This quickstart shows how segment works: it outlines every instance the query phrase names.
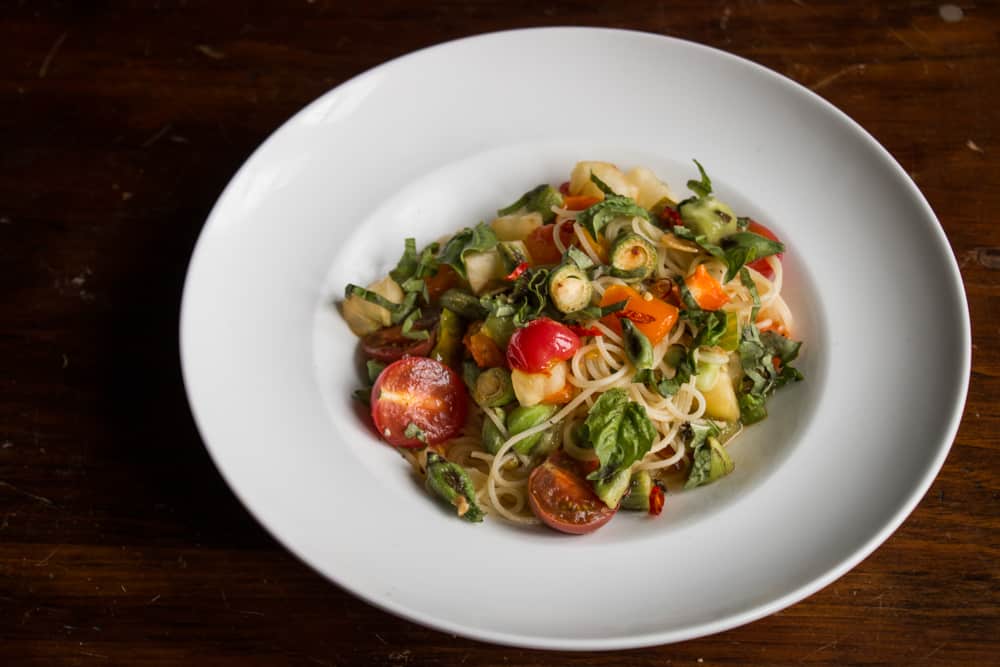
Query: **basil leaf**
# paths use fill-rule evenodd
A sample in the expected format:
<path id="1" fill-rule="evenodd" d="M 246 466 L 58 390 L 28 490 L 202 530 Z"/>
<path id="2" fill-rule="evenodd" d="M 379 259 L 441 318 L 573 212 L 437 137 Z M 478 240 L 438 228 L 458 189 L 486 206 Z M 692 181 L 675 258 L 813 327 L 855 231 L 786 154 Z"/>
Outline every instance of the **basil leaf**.
<path id="1" fill-rule="evenodd" d="M 515 327 L 524 326 L 528 322 L 541 316 L 547 309 L 549 305 L 547 284 L 550 270 L 542 267 L 534 267 L 526 270 L 515 282 L 513 288 L 510 292 L 484 297 L 480 301 L 481 305 L 489 311 L 491 317 L 500 318 L 512 318 Z"/>
<path id="2" fill-rule="evenodd" d="M 409 422 L 404 430 L 403 435 L 408 438 L 414 438 L 427 445 L 427 440 L 425 432 L 416 424 L 413 422 Z"/>
<path id="3" fill-rule="evenodd" d="M 710 480 L 711 466 L 711 448 L 708 443 L 708 438 L 718 436 L 719 428 L 709 421 L 705 423 L 690 423 L 686 428 L 688 439 L 688 448 L 693 452 L 692 461 L 692 467 L 684 487 L 686 490 L 706 483 Z"/>
<path id="4" fill-rule="evenodd" d="M 575 246 L 571 245 L 567 248 L 563 261 L 570 261 L 582 270 L 586 271 L 588 269 L 594 266 L 594 263 L 586 253 Z"/>
<path id="5" fill-rule="evenodd" d="M 523 194 L 517 201 L 506 207 L 498 210 L 498 215 L 503 216 L 523 210 L 540 213 L 544 222 L 549 223 L 555 218 L 555 214 L 552 210 L 552 206 L 562 206 L 563 198 L 560 192 L 548 184 L 541 184 Z"/>
<path id="6" fill-rule="evenodd" d="M 429 332 L 425 330 L 414 330 L 413 326 L 415 322 L 422 314 L 419 308 L 415 308 L 402 320 L 401 335 L 412 340 L 427 340 L 429 337 Z"/>
<path id="7" fill-rule="evenodd" d="M 801 344 L 771 331 L 761 333 L 755 325 L 751 324 L 744 327 L 739 348 L 740 360 L 745 375 L 737 397 L 741 411 L 741 419 L 747 424 L 762 420 L 768 415 L 764 403 L 773 391 L 789 382 L 802 380 L 804 377 L 800 371 L 789 364 L 797 358 Z M 775 367 L 774 358 L 779 360 L 779 369 Z"/>
<path id="8" fill-rule="evenodd" d="M 712 192 L 712 185 L 711 180 L 698 160 L 693 160 L 697 167 L 700 174 L 700 181 L 690 180 L 687 181 L 687 187 L 700 198 L 708 197 Z"/>
<path id="9" fill-rule="evenodd" d="M 646 220 L 650 219 L 649 212 L 637 204 L 633 199 L 617 194 L 592 172 L 590 179 L 605 195 L 605 199 L 580 212 L 577 217 L 577 222 L 583 225 L 590 233 L 593 238 L 597 239 L 600 231 L 607 223 L 618 217 L 641 217 Z"/>
<path id="10" fill-rule="evenodd" d="M 753 304 L 750 319 L 751 322 L 756 322 L 761 305 L 759 294 L 755 284 L 749 272 L 746 268 L 741 268 L 740 273 L 741 282 L 747 289 L 751 297 Z"/>
<path id="11" fill-rule="evenodd" d="M 464 279 L 468 278 L 465 263 L 465 256 L 471 252 L 482 252 L 497 246 L 497 238 L 491 227 L 484 222 L 480 222 L 475 228 L 465 228 L 459 232 L 448 241 L 441 250 L 437 258 L 438 262 L 449 265 Z"/>
<path id="12" fill-rule="evenodd" d="M 604 306 L 590 306 L 574 312 L 562 316 L 563 321 L 573 323 L 577 323 L 591 320 L 600 319 L 608 315 L 624 309 L 627 304 L 627 299 Z"/>
<path id="13" fill-rule="evenodd" d="M 649 451 L 656 437 L 656 431 L 643 406 L 628 399 L 625 389 L 615 388 L 603 393 L 591 409 L 582 429 L 584 439 L 590 443 L 599 459 L 600 467 L 586 477 L 591 480 L 605 480 L 627 469 Z"/>

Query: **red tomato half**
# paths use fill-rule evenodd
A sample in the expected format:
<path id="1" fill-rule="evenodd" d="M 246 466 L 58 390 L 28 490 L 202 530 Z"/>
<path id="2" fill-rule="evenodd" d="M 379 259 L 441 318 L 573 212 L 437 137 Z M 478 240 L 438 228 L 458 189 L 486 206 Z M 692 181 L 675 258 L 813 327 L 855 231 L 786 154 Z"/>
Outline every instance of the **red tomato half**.
<path id="1" fill-rule="evenodd" d="M 516 330 L 510 339 L 507 350 L 507 361 L 510 367 L 529 373 L 539 373 L 548 370 L 555 362 L 570 359 L 581 346 L 579 337 L 566 326 L 547 318 L 541 318 L 529 322 L 526 326 Z"/>
<path id="2" fill-rule="evenodd" d="M 455 372 L 441 362 L 426 357 L 406 357 L 387 366 L 378 377 L 371 394 L 371 415 L 376 428 L 383 439 L 396 447 L 420 447 L 426 444 L 436 444 L 457 436 L 462 430 L 467 414 L 467 395 L 463 382 Z M 408 437 L 405 432 L 409 426 L 413 433 Z"/>
<path id="3" fill-rule="evenodd" d="M 572 534 L 583 534 L 591 532 L 604 525 L 613 517 L 617 510 L 609 508 L 598 497 L 585 477 L 584 465 L 558 450 L 543 463 L 534 469 L 529 478 L 529 502 L 533 512 L 540 520 L 555 530 Z"/>
<path id="4" fill-rule="evenodd" d="M 774 241 L 780 241 L 774 233 L 765 226 L 755 221 L 751 220 L 748 226 L 747 231 L 758 234 Z M 748 263 L 748 266 L 756 270 L 769 279 L 773 277 L 773 272 L 765 257 Z M 780 260 L 784 253 L 780 253 L 775 256 Z"/>

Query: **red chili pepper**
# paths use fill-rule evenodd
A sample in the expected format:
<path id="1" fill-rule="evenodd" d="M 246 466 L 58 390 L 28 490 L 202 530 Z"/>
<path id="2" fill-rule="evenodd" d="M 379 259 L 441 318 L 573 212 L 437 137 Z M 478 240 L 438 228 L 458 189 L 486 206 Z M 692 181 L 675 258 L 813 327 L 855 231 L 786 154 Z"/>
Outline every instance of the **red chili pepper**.
<path id="1" fill-rule="evenodd" d="M 509 274 L 504 278 L 509 281 L 514 281 L 524 273 L 529 267 L 529 262 L 522 262 Z"/>
<path id="2" fill-rule="evenodd" d="M 628 319 L 637 324 L 644 324 L 652 322 L 656 319 L 653 315 L 632 310 L 625 309 L 614 313 L 614 315 L 620 319 Z"/>
<path id="3" fill-rule="evenodd" d="M 655 516 L 661 515 L 664 503 L 664 490 L 657 482 L 650 491 L 649 502 L 649 514 Z"/>
<path id="4" fill-rule="evenodd" d="M 668 222 L 670 227 L 675 226 L 683 225 L 683 221 L 678 211 L 675 209 L 669 207 L 665 207 L 660 214 L 661 221 Z"/>
<path id="5" fill-rule="evenodd" d="M 561 183 L 559 187 L 559 191 L 564 195 L 568 195 L 569 193 L 569 188 L 570 184 L 568 180 L 565 182 Z"/>
<path id="6" fill-rule="evenodd" d="M 595 327 L 584 327 L 577 325 L 569 324 L 568 328 L 581 338 L 585 336 L 592 336 L 594 337 L 604 335 L 601 331 Z"/>

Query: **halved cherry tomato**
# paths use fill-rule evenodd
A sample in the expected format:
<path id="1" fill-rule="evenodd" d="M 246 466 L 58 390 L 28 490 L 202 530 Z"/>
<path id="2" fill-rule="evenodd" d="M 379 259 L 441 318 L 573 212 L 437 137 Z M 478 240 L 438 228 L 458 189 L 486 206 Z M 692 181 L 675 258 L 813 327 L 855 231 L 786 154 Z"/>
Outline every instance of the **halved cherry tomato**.
<path id="1" fill-rule="evenodd" d="M 585 466 L 558 449 L 543 463 L 534 469 L 529 477 L 528 488 L 529 503 L 534 514 L 543 522 L 555 530 L 572 534 L 583 534 L 591 532 L 604 525 L 613 517 L 617 510 L 609 508 L 594 492 L 589 482 L 585 479 L 586 471 Z"/>
<path id="2" fill-rule="evenodd" d="M 763 236 L 774 241 L 779 241 L 776 235 L 769 229 L 765 226 L 753 220 L 751 220 L 748 226 L 747 231 Z M 767 261 L 765 257 L 749 263 L 747 266 L 756 270 L 769 279 L 773 277 L 774 273 Z M 783 253 L 778 253 L 776 256 L 780 261 L 783 256 Z"/>
<path id="3" fill-rule="evenodd" d="M 720 283 L 708 273 L 703 264 L 698 264 L 694 274 L 685 279 L 686 285 L 701 309 L 708 310 L 717 310 L 730 301 Z"/>
<path id="4" fill-rule="evenodd" d="M 529 373 L 539 373 L 548 370 L 555 362 L 570 359 L 581 346 L 580 338 L 566 326 L 548 318 L 539 318 L 528 323 L 525 327 L 515 330 L 509 342 L 507 350 L 507 361 L 510 367 Z"/>
<path id="5" fill-rule="evenodd" d="M 381 329 L 366 335 L 361 339 L 362 351 L 369 358 L 388 363 L 401 359 L 404 355 L 415 356 L 427 356 L 433 348 L 435 341 L 435 332 L 430 330 L 427 340 L 416 340 L 402 335 L 402 327 L 398 325 Z"/>
<path id="6" fill-rule="evenodd" d="M 467 396 L 465 386 L 457 374 L 441 362 L 425 357 L 406 357 L 387 366 L 378 377 L 371 394 L 371 417 L 380 436 L 390 444 L 399 447 L 421 447 L 427 444 L 436 444 L 457 436 L 463 428 L 467 413 Z M 405 434 L 410 427 L 411 435 Z"/>
<path id="7" fill-rule="evenodd" d="M 627 301 L 625 308 L 626 313 L 637 313 L 653 317 L 652 321 L 636 321 L 636 319 L 645 320 L 647 317 L 631 318 L 641 332 L 643 332 L 654 346 L 670 332 L 678 318 L 678 308 L 654 297 L 647 301 L 635 290 L 625 285 L 611 285 L 606 290 L 599 304 L 603 307 L 622 301 Z M 621 334 L 621 325 L 620 320 L 615 313 L 602 318 L 602 322 L 617 333 Z"/>

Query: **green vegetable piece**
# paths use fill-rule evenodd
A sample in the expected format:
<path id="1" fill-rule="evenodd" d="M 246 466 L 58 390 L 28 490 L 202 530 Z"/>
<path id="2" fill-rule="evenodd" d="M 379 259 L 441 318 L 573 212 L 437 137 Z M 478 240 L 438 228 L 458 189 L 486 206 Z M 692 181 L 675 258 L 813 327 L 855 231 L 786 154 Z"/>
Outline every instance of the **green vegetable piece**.
<path id="1" fill-rule="evenodd" d="M 488 314 L 488 310 L 482 306 L 479 299 L 466 291 L 455 288 L 451 288 L 446 291 L 439 297 L 439 301 L 442 307 L 452 311 L 464 318 L 470 320 L 474 320 L 483 319 Z"/>
<path id="2" fill-rule="evenodd" d="M 510 412 L 507 419 L 507 427 L 510 436 L 516 435 L 522 432 L 539 425 L 551 417 L 557 411 L 557 406 L 542 404 L 528 407 L 519 406 Z M 514 444 L 513 448 L 518 454 L 527 455 L 543 440 L 544 431 L 528 437 Z"/>
<path id="3" fill-rule="evenodd" d="M 555 214 L 552 210 L 553 206 L 562 206 L 563 202 L 562 194 L 558 190 L 547 184 L 542 184 L 523 194 L 517 201 L 497 212 L 499 216 L 509 215 L 520 211 L 529 212 L 535 212 L 540 213 L 544 222 L 549 223 L 555 218 Z"/>
<path id="4" fill-rule="evenodd" d="M 735 351 L 739 346 L 740 337 L 741 331 L 738 323 L 738 319 L 735 313 L 723 313 L 726 317 L 725 327 L 723 332 L 717 343 L 718 346 L 727 351 Z"/>
<path id="5" fill-rule="evenodd" d="M 710 438 L 714 438 L 719 433 L 719 429 L 711 422 L 704 423 L 692 423 L 688 425 L 687 432 L 689 437 L 688 446 L 693 453 L 692 458 L 692 466 L 684 488 L 688 489 L 710 482 L 712 459 L 711 447 L 708 442 Z"/>
<path id="6" fill-rule="evenodd" d="M 481 221 L 475 228 L 464 228 L 449 240 L 440 251 L 437 260 L 441 263 L 450 265 L 463 279 L 468 279 L 467 269 L 465 261 L 466 255 L 473 252 L 484 252 L 494 248 L 497 244 L 497 239 L 492 227 Z"/>
<path id="7" fill-rule="evenodd" d="M 503 352 L 516 328 L 513 315 L 501 316 L 495 312 L 491 312 L 487 317 L 483 325 L 483 331 L 489 335 L 497 344 Z"/>
<path id="8" fill-rule="evenodd" d="M 366 363 L 366 369 L 369 383 L 365 386 L 356 390 L 352 393 L 352 397 L 366 405 L 370 405 L 370 397 L 372 389 L 378 377 L 387 364 L 374 360 L 368 360 Z"/>
<path id="9" fill-rule="evenodd" d="M 496 455 L 506 439 L 492 419 L 486 417 L 483 421 L 483 425 L 481 435 L 483 448 L 491 454 Z M 494 413 L 500 420 L 503 424 L 506 415 L 503 410 L 497 409 L 492 409 Z"/>
<path id="10" fill-rule="evenodd" d="M 649 277 L 655 269 L 658 255 L 656 248 L 646 239 L 637 233 L 627 233 L 620 236 L 615 242 L 611 250 L 611 274 L 630 282 L 640 281 Z"/>
<path id="11" fill-rule="evenodd" d="M 718 245 L 722 239 L 738 231 L 737 222 L 737 217 L 730 207 L 711 196 L 703 198 L 692 198 L 682 201 L 677 207 L 685 226 L 697 236 L 703 236 L 708 243 Z"/>
<path id="12" fill-rule="evenodd" d="M 721 368 L 720 364 L 699 361 L 696 366 L 696 388 L 700 391 L 705 392 L 711 389 L 715 384 L 718 378 Z"/>
<path id="13" fill-rule="evenodd" d="M 451 309 L 443 308 L 439 320 L 437 338 L 430 356 L 435 359 L 453 368 L 457 368 L 461 360 L 462 344 L 462 339 L 464 328 L 461 317 Z"/>
<path id="14" fill-rule="evenodd" d="M 623 497 L 629 491 L 631 474 L 627 468 L 620 471 L 608 478 L 594 481 L 593 485 L 595 493 L 608 507 L 613 509 L 618 507 Z"/>
<path id="15" fill-rule="evenodd" d="M 637 328 L 633 322 L 627 318 L 622 318 L 621 322 L 626 354 L 629 360 L 637 370 L 652 369 L 654 364 L 654 358 L 653 347 L 647 336 Z"/>
<path id="16" fill-rule="evenodd" d="M 477 378 L 472 394 L 474 399 L 481 407 L 499 407 L 507 404 L 514 400 L 514 392 L 510 372 L 503 368 L 497 367 L 484 370 Z"/>
<path id="17" fill-rule="evenodd" d="M 767 417 L 767 411 L 765 403 L 765 398 L 761 395 L 743 393 L 738 396 L 738 403 L 740 410 L 740 420 L 745 425 L 750 425 L 761 421 Z"/>
<path id="18" fill-rule="evenodd" d="M 650 473 L 646 470 L 641 470 L 631 476 L 629 488 L 627 493 L 623 498 L 620 505 L 621 509 L 648 512 L 650 507 L 650 496 L 653 486 L 653 481 Z"/>
<path id="19" fill-rule="evenodd" d="M 735 465 L 725 448 L 714 436 L 708 439 L 708 444 L 711 451 L 711 459 L 709 477 L 710 482 L 729 474 L 735 469 Z"/>
<path id="20" fill-rule="evenodd" d="M 478 505 L 474 486 L 466 471 L 460 466 L 445 459 L 434 452 L 429 452 L 427 456 L 427 473 L 426 484 L 428 489 L 456 508 L 459 517 L 470 522 L 482 522 L 484 514 Z"/>
<path id="21" fill-rule="evenodd" d="M 587 476 L 591 480 L 605 480 L 627 469 L 649 451 L 656 436 L 656 431 L 646 412 L 644 407 L 628 399 L 627 393 L 621 388 L 614 388 L 602 394 L 592 407 L 583 425 L 582 434 L 594 449 L 600 464 L 599 468 Z"/>
<path id="22" fill-rule="evenodd" d="M 515 269 L 523 263 L 528 262 L 528 253 L 526 244 L 522 241 L 503 241 L 498 243 L 498 248 L 506 270 L 508 274 L 512 273 Z"/>
<path id="23" fill-rule="evenodd" d="M 551 300 L 556 309 L 563 313 L 571 313 L 586 308 L 590 304 L 593 294 L 591 281 L 581 268 L 574 262 L 564 262 L 550 272 L 548 279 L 548 289 Z"/>
<path id="24" fill-rule="evenodd" d="M 434 243 L 428 246 L 418 255 L 416 251 L 415 238 L 406 238 L 404 252 L 396 267 L 390 273 L 390 277 L 402 286 L 405 291 L 423 291 L 423 279 L 436 273 L 438 269 L 438 264 L 435 254 L 438 249 L 438 244 Z"/>
<path id="25" fill-rule="evenodd" d="M 478 377 L 481 372 L 477 364 L 472 359 L 463 361 L 461 375 L 464 383 L 470 392 L 470 393 L 474 390 Z"/>

